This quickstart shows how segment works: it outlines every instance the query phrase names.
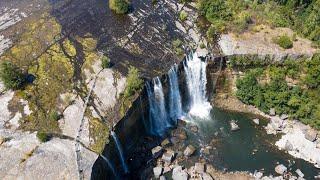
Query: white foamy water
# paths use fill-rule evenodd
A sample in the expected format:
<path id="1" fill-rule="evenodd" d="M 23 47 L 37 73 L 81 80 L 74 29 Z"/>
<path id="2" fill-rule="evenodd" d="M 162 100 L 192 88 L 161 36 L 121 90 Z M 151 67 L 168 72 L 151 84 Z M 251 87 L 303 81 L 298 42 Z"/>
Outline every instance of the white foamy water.
<path id="1" fill-rule="evenodd" d="M 196 53 L 189 55 L 184 63 L 184 68 L 186 75 L 187 85 L 190 98 L 190 107 L 189 114 L 202 118 L 204 118 L 208 117 L 212 108 L 210 104 L 207 99 L 206 92 L 207 79 L 206 74 L 206 70 L 207 62 L 201 60 Z"/>

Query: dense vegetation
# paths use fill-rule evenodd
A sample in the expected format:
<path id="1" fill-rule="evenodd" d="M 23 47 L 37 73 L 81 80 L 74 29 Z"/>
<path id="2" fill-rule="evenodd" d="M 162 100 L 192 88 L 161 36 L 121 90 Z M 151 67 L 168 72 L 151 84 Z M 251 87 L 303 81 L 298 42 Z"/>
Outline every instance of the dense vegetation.
<path id="1" fill-rule="evenodd" d="M 267 113 L 271 108 L 275 108 L 277 114 L 288 114 L 293 119 L 298 119 L 307 124 L 309 124 L 314 127 L 320 129 L 320 54 L 314 56 L 311 60 L 305 60 L 295 61 L 288 59 L 283 63 L 274 64 L 266 66 L 266 68 L 261 68 L 253 67 L 248 69 L 243 77 L 237 80 L 236 84 L 237 88 L 236 96 L 243 102 L 254 106 Z"/>
<path id="2" fill-rule="evenodd" d="M 124 14 L 128 12 L 129 10 L 129 3 L 125 0 L 109 0 L 109 7 L 118 14 Z"/>
<path id="3" fill-rule="evenodd" d="M 4 84 L 7 89 L 17 89 L 21 88 L 25 81 L 25 77 L 22 71 L 19 67 L 8 61 L 5 61 L 1 63 L 0 70 L 0 78 L 1 80 Z"/>
<path id="4" fill-rule="evenodd" d="M 251 23 L 257 25 L 262 24 L 267 24 L 273 27 L 289 27 L 291 28 L 300 34 L 314 41 L 315 45 L 320 45 L 320 0 L 268 0 L 270 1 L 256 0 L 199 0 L 198 3 L 199 14 L 205 17 L 211 23 L 209 35 L 213 35 L 213 32 L 218 33 L 229 30 L 240 32 L 248 28 Z"/>
<path id="5" fill-rule="evenodd" d="M 124 91 L 124 97 L 128 98 L 135 94 L 135 93 L 141 89 L 143 84 L 143 80 L 140 78 L 138 69 L 132 66 L 130 66 L 127 78 L 127 83 L 126 87 Z"/>

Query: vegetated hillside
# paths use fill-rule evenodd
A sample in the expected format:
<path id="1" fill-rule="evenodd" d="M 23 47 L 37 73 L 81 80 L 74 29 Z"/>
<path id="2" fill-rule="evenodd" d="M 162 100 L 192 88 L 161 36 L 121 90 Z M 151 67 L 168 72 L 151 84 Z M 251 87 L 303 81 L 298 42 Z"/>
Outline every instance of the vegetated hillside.
<path id="1" fill-rule="evenodd" d="M 267 1 L 259 0 L 251 0 L 247 1 L 243 0 L 198 0 L 198 8 L 201 15 L 205 17 L 211 24 L 207 31 L 207 36 L 212 39 L 218 33 L 229 31 L 242 32 L 248 29 L 254 30 L 254 25 L 266 24 L 275 27 L 290 27 L 299 34 L 313 41 L 314 41 L 314 46 L 320 46 L 320 0 L 271 0 Z"/>
<path id="2" fill-rule="evenodd" d="M 236 81 L 237 90 L 236 95 L 243 103 L 253 105 L 265 112 L 268 113 L 271 108 L 275 108 L 277 114 L 288 114 L 293 119 L 297 119 L 320 130 L 320 54 L 317 54 L 310 60 L 303 59 L 299 60 L 293 60 L 287 59 L 282 63 L 267 64 L 260 61 L 238 57 L 231 60 L 231 66 L 235 68 L 239 68 L 245 71 L 244 76 Z"/>

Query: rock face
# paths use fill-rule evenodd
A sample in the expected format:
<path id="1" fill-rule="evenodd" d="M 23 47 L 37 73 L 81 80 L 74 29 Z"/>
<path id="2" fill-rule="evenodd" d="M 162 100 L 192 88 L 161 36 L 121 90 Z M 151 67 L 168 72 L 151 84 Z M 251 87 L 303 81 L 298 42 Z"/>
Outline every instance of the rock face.
<path id="1" fill-rule="evenodd" d="M 307 130 L 307 132 L 305 134 L 305 138 L 312 142 L 316 140 L 317 136 L 317 131 L 312 129 L 311 129 Z"/>
<path id="2" fill-rule="evenodd" d="M 195 151 L 195 149 L 192 145 L 188 145 L 184 151 L 184 156 L 188 157 L 192 155 Z"/>
<path id="3" fill-rule="evenodd" d="M 183 170 L 181 166 L 178 166 L 174 168 L 172 174 L 172 179 L 175 180 L 186 180 L 188 179 L 188 175 L 186 170 L 185 169 Z"/>
<path id="4" fill-rule="evenodd" d="M 275 167 L 275 172 L 282 175 L 283 174 L 287 171 L 287 167 L 286 167 L 282 164 L 278 165 Z"/>

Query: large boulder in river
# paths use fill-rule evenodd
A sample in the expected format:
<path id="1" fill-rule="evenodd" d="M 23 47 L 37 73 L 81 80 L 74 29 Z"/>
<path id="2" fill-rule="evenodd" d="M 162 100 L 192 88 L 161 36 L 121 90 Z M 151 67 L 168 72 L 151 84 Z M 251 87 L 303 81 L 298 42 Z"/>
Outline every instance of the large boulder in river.
<path id="1" fill-rule="evenodd" d="M 275 167 L 275 172 L 282 175 L 283 174 L 287 171 L 287 167 L 282 164 L 278 165 Z"/>
<path id="2" fill-rule="evenodd" d="M 184 155 L 187 157 L 191 156 L 195 151 L 195 149 L 192 145 L 188 145 L 184 151 Z"/>
<path id="3" fill-rule="evenodd" d="M 259 125 L 260 121 L 259 123 L 260 120 L 256 118 L 252 120 L 254 121 L 253 122 L 257 125 Z"/>
<path id="4" fill-rule="evenodd" d="M 317 131 L 312 129 L 308 129 L 310 130 L 307 130 L 305 134 L 305 138 L 312 142 L 314 142 L 316 140 L 317 136 Z"/>
<path id="5" fill-rule="evenodd" d="M 230 121 L 231 131 L 236 131 L 240 129 L 240 128 L 236 123 L 236 121 L 232 120 Z"/>
<path id="6" fill-rule="evenodd" d="M 178 166 L 174 168 L 172 174 L 172 179 L 175 180 L 186 180 L 188 179 L 188 175 L 186 170 L 184 168 L 183 170 L 181 166 Z"/>
<path id="7" fill-rule="evenodd" d="M 153 171 L 155 178 L 159 178 L 162 173 L 163 169 L 163 168 L 159 166 L 154 168 L 153 167 Z"/>

